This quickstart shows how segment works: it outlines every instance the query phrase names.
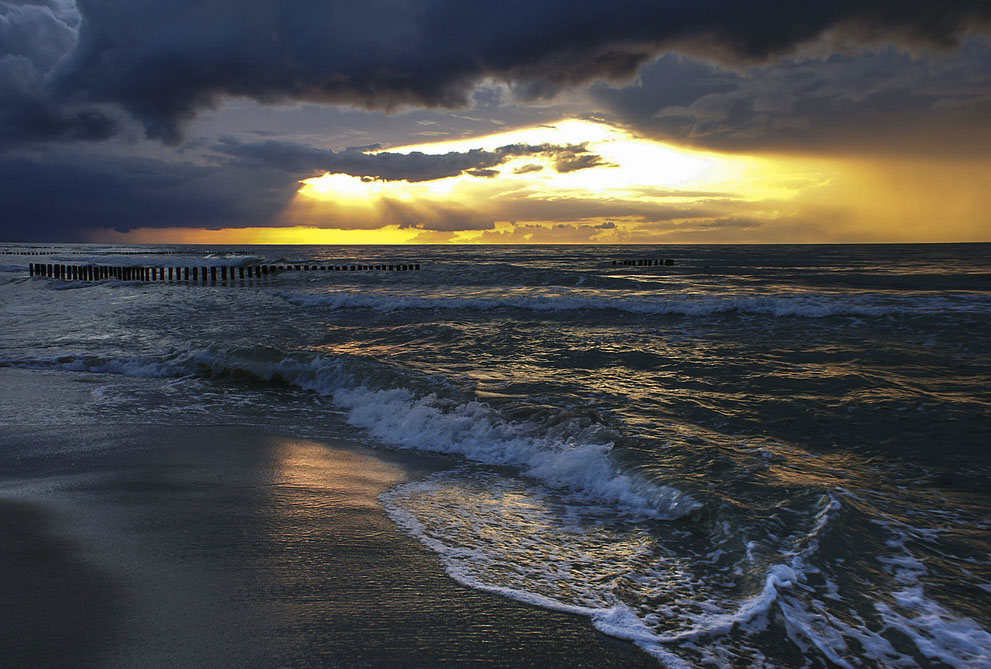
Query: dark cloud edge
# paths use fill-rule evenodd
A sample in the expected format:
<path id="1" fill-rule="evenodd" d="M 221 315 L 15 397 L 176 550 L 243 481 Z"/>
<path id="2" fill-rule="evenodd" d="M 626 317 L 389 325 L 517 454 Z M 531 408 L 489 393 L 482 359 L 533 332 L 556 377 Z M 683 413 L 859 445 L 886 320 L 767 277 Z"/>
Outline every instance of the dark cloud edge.
<path id="1" fill-rule="evenodd" d="M 415 4 L 384 2 L 391 13 L 370 5 L 343 10 L 330 4 L 317 5 L 260 0 L 248 7 L 230 1 L 185 7 L 148 0 L 114 3 L 78 0 L 82 21 L 77 45 L 52 79 L 59 97 L 119 105 L 142 122 L 148 135 L 168 143 L 181 142 L 183 125 L 231 96 L 267 104 L 303 101 L 390 111 L 406 107 L 455 108 L 468 106 L 472 89 L 485 78 L 508 82 L 523 101 L 551 97 L 563 89 L 602 80 L 616 81 L 634 76 L 640 67 L 660 54 L 672 50 L 731 66 L 765 62 L 788 55 L 828 34 L 842 34 L 857 42 L 891 42 L 907 46 L 928 45 L 949 50 L 969 35 L 990 31 L 991 3 L 979 0 L 905 0 L 895 3 L 878 0 L 802 3 L 780 0 L 763 3 L 759 11 L 745 3 L 730 4 L 708 0 L 659 4 L 626 0 L 583 3 L 580 9 L 561 0 L 535 4 L 511 0 L 494 5 L 459 4 L 430 0 Z"/>

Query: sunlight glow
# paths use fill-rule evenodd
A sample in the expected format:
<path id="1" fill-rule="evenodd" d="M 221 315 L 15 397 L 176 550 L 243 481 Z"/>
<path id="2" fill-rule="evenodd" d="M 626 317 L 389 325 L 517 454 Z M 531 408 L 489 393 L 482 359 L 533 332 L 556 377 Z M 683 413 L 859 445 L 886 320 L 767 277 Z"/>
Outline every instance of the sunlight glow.
<path id="1" fill-rule="evenodd" d="M 782 215 L 795 195 L 828 184 L 831 177 L 808 159 L 772 159 L 687 150 L 637 136 L 622 128 L 590 120 L 566 119 L 552 125 L 533 126 L 477 137 L 389 148 L 387 152 L 401 154 L 416 152 L 433 155 L 480 150 L 492 152 L 510 145 L 583 146 L 582 156 L 597 157 L 593 165 L 574 170 L 553 151 L 514 156 L 494 168 L 498 173 L 490 178 L 464 174 L 420 182 L 374 180 L 337 173 L 306 179 L 282 219 L 284 225 L 366 231 L 392 225 L 396 232 L 421 231 L 412 241 L 496 242 L 501 241 L 553 241 L 533 226 L 555 227 L 558 241 L 635 241 L 624 233 L 649 220 L 652 211 L 664 210 L 671 227 L 698 215 L 687 210 L 709 201 L 712 219 L 731 209 L 727 202 L 741 203 L 748 213 L 773 219 Z M 569 239 L 560 224 L 576 226 Z M 528 226 L 525 232 L 515 231 L 516 224 Z M 599 225 L 594 231 L 578 227 Z M 678 208 L 685 209 L 685 216 L 678 217 Z"/>
<path id="2" fill-rule="evenodd" d="M 991 172 L 983 163 L 951 171 L 945 164 L 888 160 L 871 162 L 790 155 L 737 155 L 688 150 L 636 136 L 624 129 L 601 122 L 571 119 L 548 126 L 534 126 L 480 137 L 398 147 L 392 153 L 418 152 L 435 155 L 479 149 L 490 151 L 513 144 L 562 146 L 584 145 L 587 152 L 578 156 L 598 156 L 598 161 L 582 169 L 558 171 L 560 154 L 550 150 L 514 156 L 494 168 L 498 173 L 488 178 L 465 173 L 426 181 L 385 181 L 340 174 L 327 174 L 301 182 L 299 190 L 271 227 L 232 227 L 218 230 L 137 228 L 124 232 L 106 229 L 94 232 L 94 240 L 136 243 L 356 244 L 464 243 L 802 243 L 852 241 L 930 241 L 942 224 L 946 242 L 979 239 L 986 224 L 985 191 Z"/>

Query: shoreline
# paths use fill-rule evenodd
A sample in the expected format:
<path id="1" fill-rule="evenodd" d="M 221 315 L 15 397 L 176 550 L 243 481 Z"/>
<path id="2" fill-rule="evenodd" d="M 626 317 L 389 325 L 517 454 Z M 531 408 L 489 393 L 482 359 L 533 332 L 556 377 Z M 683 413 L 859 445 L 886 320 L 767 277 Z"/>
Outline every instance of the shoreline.
<path id="1" fill-rule="evenodd" d="M 0 436 L 0 460 L 10 464 L 0 486 L 0 588 L 6 593 L 5 636 L 0 656 L 12 664 L 107 666 L 286 666 L 422 666 L 449 663 L 506 666 L 657 666 L 657 662 L 630 643 L 605 636 L 580 616 L 547 610 L 462 586 L 444 572 L 436 555 L 389 521 L 377 497 L 389 487 L 439 469 L 447 460 L 427 455 L 377 451 L 349 442 L 297 438 L 239 426 L 67 425 L 6 425 Z M 45 395 L 51 402 L 79 400 L 73 393 L 46 392 L 52 374 L 0 370 L 0 379 L 28 385 L 23 396 Z"/>

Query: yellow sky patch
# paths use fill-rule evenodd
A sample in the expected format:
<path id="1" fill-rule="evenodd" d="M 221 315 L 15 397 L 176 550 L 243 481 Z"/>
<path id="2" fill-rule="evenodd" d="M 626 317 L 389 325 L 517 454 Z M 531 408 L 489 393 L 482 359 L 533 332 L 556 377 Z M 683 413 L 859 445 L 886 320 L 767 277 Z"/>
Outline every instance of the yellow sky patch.
<path id="1" fill-rule="evenodd" d="M 586 145 L 588 151 L 601 157 L 604 164 L 563 173 L 557 172 L 553 154 L 519 155 L 498 166 L 496 177 L 457 176 L 420 182 L 370 180 L 343 174 L 327 174 L 301 182 L 300 189 L 272 227 L 224 229 L 139 229 L 124 233 L 101 230 L 99 240 L 139 243 L 380 244 L 407 243 L 762 243 L 977 241 L 989 239 L 989 195 L 985 184 L 991 181 L 991 168 L 987 161 L 865 160 L 793 156 L 745 156 L 686 150 L 635 136 L 623 129 L 598 122 L 570 119 L 548 126 L 534 126 L 480 137 L 398 147 L 389 152 L 439 154 L 479 149 L 490 151 L 512 144 Z"/>

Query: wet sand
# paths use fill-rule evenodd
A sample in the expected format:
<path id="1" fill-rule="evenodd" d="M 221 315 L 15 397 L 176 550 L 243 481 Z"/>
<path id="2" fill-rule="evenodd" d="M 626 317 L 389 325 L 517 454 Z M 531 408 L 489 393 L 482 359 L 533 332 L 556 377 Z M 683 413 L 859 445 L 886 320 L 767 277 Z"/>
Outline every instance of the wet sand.
<path id="1" fill-rule="evenodd" d="M 5 666 L 429 666 L 440 664 L 511 666 L 658 666 L 652 659 L 631 645 L 599 634 L 584 618 L 538 608 L 463 587 L 444 574 L 435 555 L 401 531 L 384 515 L 377 496 L 392 485 L 446 466 L 450 460 L 370 450 L 351 443 L 295 438 L 237 426 L 88 425 L 6 425 L 0 432 L 0 582 L 4 604 L 0 618 L 0 659 Z M 36 388 L 50 376 L 0 370 L 0 379 L 32 385 L 51 401 L 72 401 L 72 392 L 57 400 Z"/>

